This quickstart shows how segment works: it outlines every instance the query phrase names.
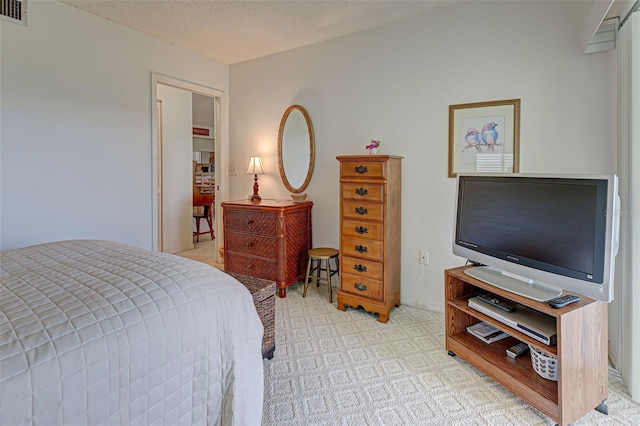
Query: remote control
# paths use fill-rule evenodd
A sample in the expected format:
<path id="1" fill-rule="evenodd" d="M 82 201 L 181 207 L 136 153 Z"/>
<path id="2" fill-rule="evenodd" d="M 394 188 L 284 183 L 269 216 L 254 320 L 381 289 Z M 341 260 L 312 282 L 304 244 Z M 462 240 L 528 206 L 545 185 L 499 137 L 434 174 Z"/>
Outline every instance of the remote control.
<path id="1" fill-rule="evenodd" d="M 515 304 L 508 303 L 500 299 L 495 295 L 491 293 L 487 293 L 485 294 L 478 294 L 477 298 L 482 301 L 486 303 L 496 307 L 504 311 L 509 312 L 515 312 L 516 308 Z"/>
<path id="2" fill-rule="evenodd" d="M 521 355 L 525 353 L 529 350 L 529 346 L 525 343 L 521 342 L 511 347 L 506 350 L 507 355 L 512 358 L 516 358 Z"/>
<path id="3" fill-rule="evenodd" d="M 556 308 L 561 308 L 571 303 L 579 301 L 580 299 L 577 295 L 568 294 L 563 296 L 562 296 L 551 299 L 548 302 L 551 307 Z"/>

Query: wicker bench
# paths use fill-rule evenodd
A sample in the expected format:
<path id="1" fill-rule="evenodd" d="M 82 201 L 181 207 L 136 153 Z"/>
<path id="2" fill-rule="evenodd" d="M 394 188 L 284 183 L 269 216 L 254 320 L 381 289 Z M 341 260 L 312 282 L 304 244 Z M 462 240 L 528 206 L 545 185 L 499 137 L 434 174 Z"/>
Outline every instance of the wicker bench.
<path id="1" fill-rule="evenodd" d="M 239 274 L 235 273 L 227 273 L 246 286 L 251 293 L 258 313 L 264 327 L 264 333 L 262 345 L 262 352 L 263 358 L 272 359 L 274 355 L 275 347 L 275 282 L 267 280 Z"/>

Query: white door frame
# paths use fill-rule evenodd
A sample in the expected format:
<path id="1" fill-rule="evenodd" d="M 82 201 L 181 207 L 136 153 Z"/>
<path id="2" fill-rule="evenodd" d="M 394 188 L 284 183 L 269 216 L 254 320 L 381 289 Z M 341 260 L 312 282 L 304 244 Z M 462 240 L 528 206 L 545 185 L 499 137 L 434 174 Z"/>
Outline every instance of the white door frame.
<path id="1" fill-rule="evenodd" d="M 182 89 L 214 98 L 214 128 L 216 165 L 215 170 L 215 199 L 214 208 L 216 220 L 215 225 L 214 255 L 216 262 L 220 262 L 218 247 L 223 234 L 222 217 L 221 201 L 228 199 L 228 174 L 226 173 L 228 161 L 228 154 L 227 117 L 226 113 L 227 105 L 226 94 L 222 91 L 195 83 L 189 82 L 157 73 L 151 72 L 151 96 L 152 156 L 151 160 L 152 164 L 152 241 L 151 246 L 153 251 L 161 251 L 161 224 L 158 219 L 161 210 L 161 179 L 162 173 L 160 159 L 160 150 L 158 134 L 159 130 L 156 121 L 157 84 L 161 84 Z"/>

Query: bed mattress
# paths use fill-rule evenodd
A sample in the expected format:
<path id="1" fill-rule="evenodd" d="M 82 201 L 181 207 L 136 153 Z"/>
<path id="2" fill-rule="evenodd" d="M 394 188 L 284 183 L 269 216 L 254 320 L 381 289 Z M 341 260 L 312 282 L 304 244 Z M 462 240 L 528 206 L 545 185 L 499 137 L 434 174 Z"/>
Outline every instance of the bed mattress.
<path id="1" fill-rule="evenodd" d="M 44 244 L 0 252 L 0 424 L 53 424 L 68 425 L 133 424 L 142 425 L 163 424 L 260 425 L 263 395 L 263 369 L 261 351 L 263 328 L 248 290 L 236 280 L 211 266 L 190 260 L 107 241 L 75 240 Z"/>

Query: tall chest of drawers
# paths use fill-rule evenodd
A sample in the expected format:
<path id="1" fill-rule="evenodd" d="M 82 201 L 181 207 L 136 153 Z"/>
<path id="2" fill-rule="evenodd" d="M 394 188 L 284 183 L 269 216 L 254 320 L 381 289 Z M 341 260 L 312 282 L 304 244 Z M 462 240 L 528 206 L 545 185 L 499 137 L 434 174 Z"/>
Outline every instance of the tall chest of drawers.
<path id="1" fill-rule="evenodd" d="M 362 306 L 366 311 L 378 314 L 378 321 L 386 323 L 392 308 L 400 305 L 401 237 L 401 163 L 402 157 L 382 155 L 368 155 L 364 156 L 337 156 L 340 163 L 340 288 L 338 294 L 338 309 L 345 311 L 347 306 L 354 307 Z"/>
<path id="2" fill-rule="evenodd" d="M 312 231 L 311 218 L 312 202 L 296 203 L 289 201 L 263 200 L 260 204 L 255 205 L 246 200 L 222 202 L 224 237 L 224 271 L 275 281 L 279 297 L 286 297 L 286 287 L 305 278 L 308 252 L 312 247 Z"/>

